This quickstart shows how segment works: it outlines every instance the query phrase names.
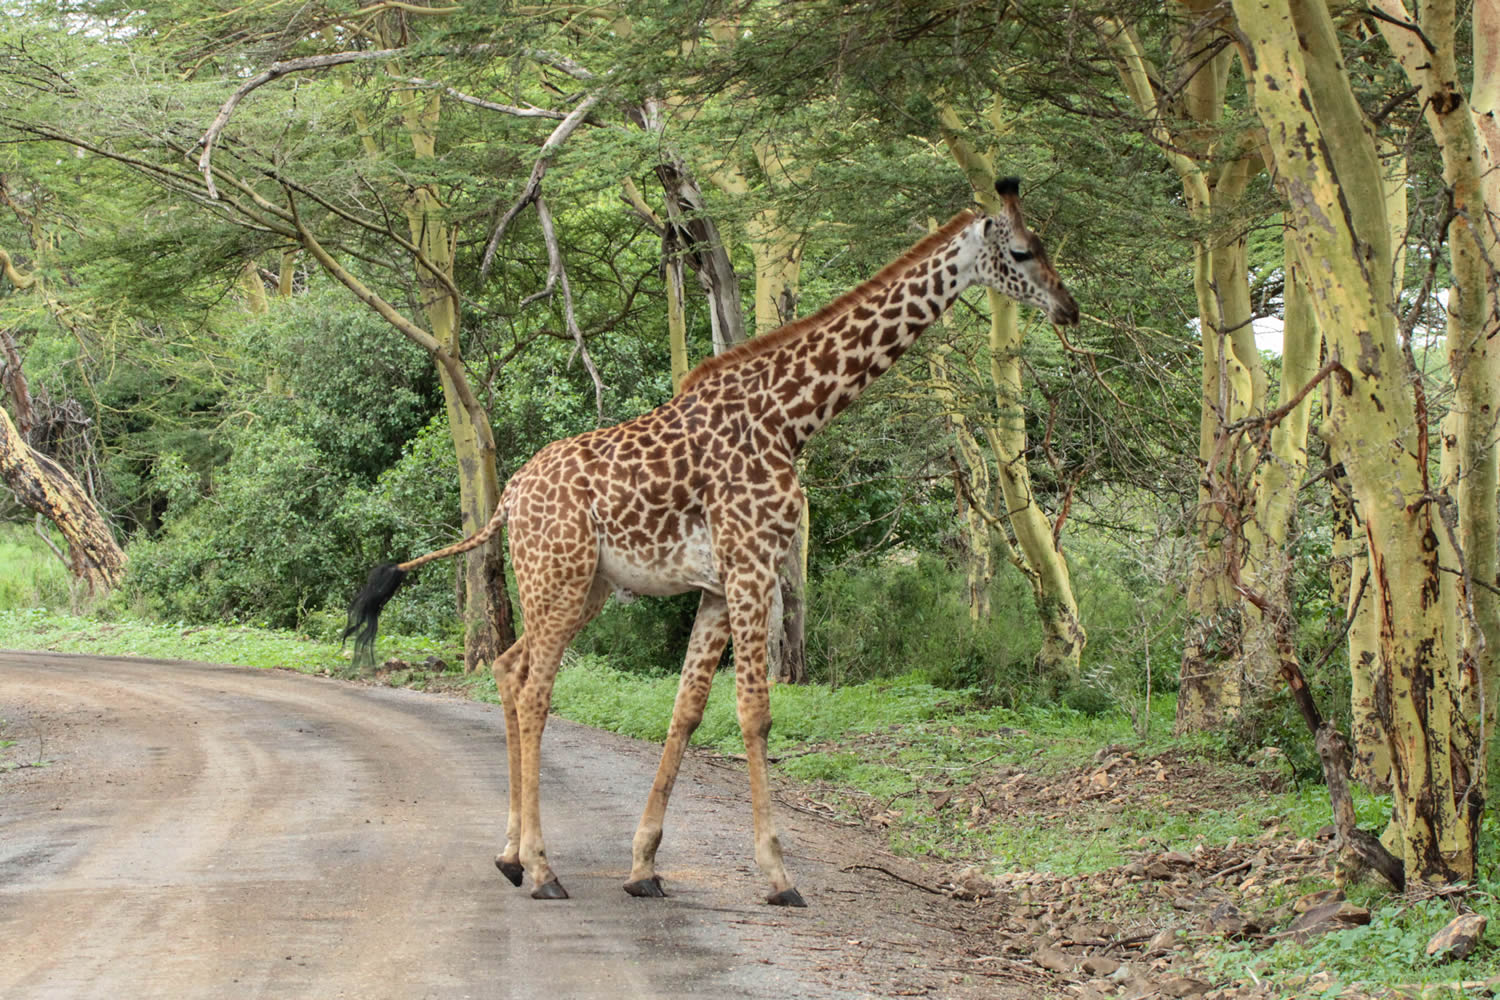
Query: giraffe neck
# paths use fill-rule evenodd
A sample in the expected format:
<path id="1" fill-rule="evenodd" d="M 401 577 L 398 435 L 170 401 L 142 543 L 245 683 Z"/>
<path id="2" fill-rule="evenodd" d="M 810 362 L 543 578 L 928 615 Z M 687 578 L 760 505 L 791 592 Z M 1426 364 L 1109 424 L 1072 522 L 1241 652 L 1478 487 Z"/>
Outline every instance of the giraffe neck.
<path id="1" fill-rule="evenodd" d="M 780 425 L 774 428 L 795 455 L 814 435 L 857 398 L 880 375 L 890 368 L 927 328 L 941 316 L 972 281 L 963 258 L 963 233 L 957 238 L 915 264 L 897 280 L 841 314 L 808 329 L 792 343 L 789 364 L 772 364 L 771 391 L 778 407 L 772 418 Z"/>

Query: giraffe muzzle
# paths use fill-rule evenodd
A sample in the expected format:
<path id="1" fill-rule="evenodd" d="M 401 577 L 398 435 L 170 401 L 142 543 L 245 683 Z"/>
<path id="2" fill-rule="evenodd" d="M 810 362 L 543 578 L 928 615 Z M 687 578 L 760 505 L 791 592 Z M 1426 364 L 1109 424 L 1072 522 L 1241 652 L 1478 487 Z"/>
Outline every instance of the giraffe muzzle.
<path id="1" fill-rule="evenodd" d="M 1069 293 L 1064 290 L 1060 290 L 1049 311 L 1049 319 L 1055 324 L 1067 326 L 1076 325 L 1080 319 L 1080 309 Z"/>

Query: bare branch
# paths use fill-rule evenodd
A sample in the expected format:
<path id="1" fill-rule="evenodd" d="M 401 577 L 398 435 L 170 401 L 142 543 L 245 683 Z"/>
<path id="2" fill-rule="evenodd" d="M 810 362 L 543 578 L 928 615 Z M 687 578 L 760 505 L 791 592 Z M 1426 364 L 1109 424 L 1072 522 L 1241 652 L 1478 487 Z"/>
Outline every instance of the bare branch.
<path id="1" fill-rule="evenodd" d="M 568 57 L 547 50 L 533 49 L 525 53 L 528 57 L 542 64 L 551 66 L 579 80 L 590 81 L 596 79 L 596 75 Z"/>
<path id="2" fill-rule="evenodd" d="M 394 82 L 420 89 L 440 89 L 447 96 L 459 102 L 521 118 L 542 118 L 558 120 L 565 120 L 570 113 L 532 106 L 522 107 L 485 100 L 459 91 L 440 82 L 417 77 L 393 77 Z"/>
<path id="3" fill-rule="evenodd" d="M 218 196 L 211 168 L 211 158 L 214 145 L 238 105 L 251 91 L 282 76 L 306 70 L 319 69 L 359 61 L 388 58 L 401 54 L 406 50 L 398 48 L 325 54 L 278 62 L 243 83 L 224 104 L 199 143 L 204 147 L 198 162 L 198 168 L 204 177 L 209 197 L 215 200 Z"/>
<path id="4" fill-rule="evenodd" d="M 463 9 L 459 6 L 443 7 L 427 7 L 398 0 L 384 0 L 355 11 L 353 16 L 357 17 L 381 12 L 387 10 L 396 10 L 415 15 L 434 15 L 438 16 L 457 13 Z"/>
<path id="5" fill-rule="evenodd" d="M 603 420 L 603 382 L 588 350 L 585 339 L 577 323 L 570 284 L 563 262 L 550 211 L 544 198 L 539 195 L 535 199 L 539 220 L 548 252 L 549 264 L 548 289 L 559 283 L 563 292 L 565 321 L 568 331 L 574 338 L 576 349 L 592 379 L 595 387 L 597 417 L 601 425 Z"/>
<path id="6" fill-rule="evenodd" d="M 537 160 L 519 198 L 500 219 L 487 242 L 480 269 L 480 280 L 487 278 L 496 250 L 505 230 L 523 208 L 539 197 L 541 182 L 555 155 L 562 145 L 583 121 L 591 109 L 603 97 L 603 90 L 598 90 L 586 97 L 556 127 L 543 145 Z"/>

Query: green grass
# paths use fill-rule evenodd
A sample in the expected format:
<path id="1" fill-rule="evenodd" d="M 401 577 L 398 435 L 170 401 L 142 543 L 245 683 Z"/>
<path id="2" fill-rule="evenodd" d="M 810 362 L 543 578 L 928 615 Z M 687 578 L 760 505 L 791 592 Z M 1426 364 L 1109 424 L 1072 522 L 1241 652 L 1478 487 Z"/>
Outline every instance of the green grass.
<path id="1" fill-rule="evenodd" d="M 0 523 L 0 610 L 50 606 L 55 607 L 70 607 L 70 575 L 60 559 L 43 544 L 28 524 Z M 54 541 L 61 546 L 63 540 L 53 532 Z"/>
<path id="2" fill-rule="evenodd" d="M 145 623 L 131 620 L 107 621 L 38 608 L 0 611 L 0 648 L 24 649 L 228 663 L 259 668 L 285 668 L 304 672 L 341 674 L 349 672 L 350 651 L 333 642 L 296 632 L 235 625 L 209 626 Z M 429 655 L 441 655 L 448 663 L 461 662 L 452 648 L 431 639 L 382 636 L 382 654 L 418 663 Z"/>

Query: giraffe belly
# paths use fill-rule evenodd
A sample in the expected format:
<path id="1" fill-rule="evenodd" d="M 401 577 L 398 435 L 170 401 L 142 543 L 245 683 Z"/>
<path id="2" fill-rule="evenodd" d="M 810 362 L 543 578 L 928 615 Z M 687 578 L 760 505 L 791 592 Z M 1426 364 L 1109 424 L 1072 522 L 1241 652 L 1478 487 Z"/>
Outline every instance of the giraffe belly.
<path id="1" fill-rule="evenodd" d="M 635 547 L 622 545 L 606 536 L 600 538 L 599 555 L 596 573 L 614 588 L 617 599 L 625 603 L 639 596 L 671 596 L 696 589 L 722 595 L 723 586 L 713 560 L 711 536 L 706 522 L 695 520 L 680 537 L 672 542 Z"/>

